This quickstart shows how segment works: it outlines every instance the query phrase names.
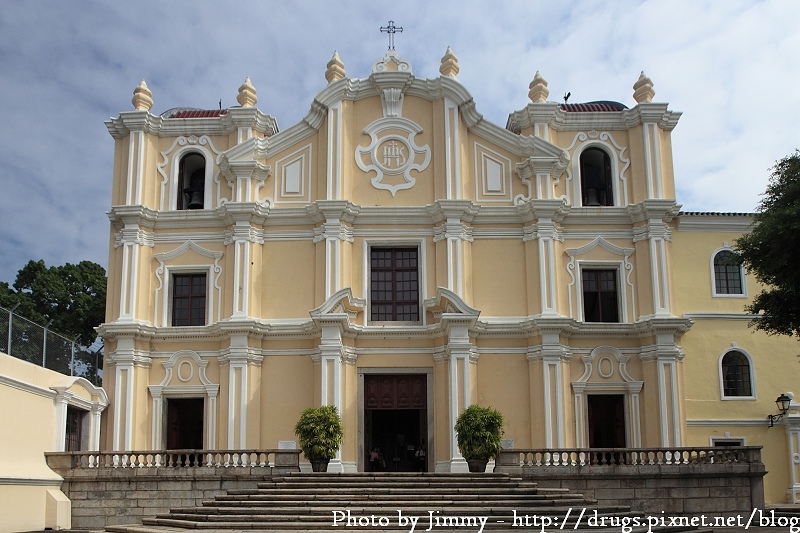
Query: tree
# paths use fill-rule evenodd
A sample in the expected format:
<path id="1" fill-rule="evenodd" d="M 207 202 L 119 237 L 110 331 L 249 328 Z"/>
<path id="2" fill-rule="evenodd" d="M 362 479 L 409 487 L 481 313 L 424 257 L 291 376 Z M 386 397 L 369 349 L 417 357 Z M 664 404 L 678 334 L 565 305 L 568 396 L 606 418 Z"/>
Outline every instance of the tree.
<path id="1" fill-rule="evenodd" d="M 745 309 L 749 312 L 760 316 L 754 323 L 755 328 L 771 334 L 780 334 L 800 337 L 800 149 L 778 161 L 773 168 L 769 183 L 755 216 L 752 231 L 736 240 L 736 248 L 745 267 L 756 276 L 757 280 L 766 286 Z"/>
<path id="2" fill-rule="evenodd" d="M 79 336 L 79 359 L 85 359 L 84 364 L 89 375 L 96 375 L 95 354 L 87 348 L 93 344 L 97 336 L 94 328 L 102 323 L 105 317 L 106 287 L 106 273 L 102 266 L 89 261 L 83 261 L 77 264 L 66 264 L 62 266 L 47 267 L 42 260 L 36 261 L 30 260 L 18 273 L 13 286 L 0 281 L 0 306 L 10 309 L 15 308 L 15 313 L 41 325 L 49 324 L 48 329 L 73 339 Z M 20 335 L 26 337 L 41 335 L 39 327 L 18 322 L 14 325 L 18 332 L 24 330 Z M 17 344 L 14 355 L 33 362 L 38 355 L 24 356 L 24 346 Z"/>
<path id="3" fill-rule="evenodd" d="M 106 273 L 102 266 L 89 261 L 83 261 L 77 264 L 68 263 L 62 266 L 46 267 L 43 260 L 30 261 L 18 272 L 14 287 L 19 305 L 18 313 L 33 320 L 47 322 L 52 321 L 51 328 L 67 335 L 79 335 L 85 344 L 91 344 L 96 336 L 94 328 L 103 322 L 105 315 L 106 287 Z"/>

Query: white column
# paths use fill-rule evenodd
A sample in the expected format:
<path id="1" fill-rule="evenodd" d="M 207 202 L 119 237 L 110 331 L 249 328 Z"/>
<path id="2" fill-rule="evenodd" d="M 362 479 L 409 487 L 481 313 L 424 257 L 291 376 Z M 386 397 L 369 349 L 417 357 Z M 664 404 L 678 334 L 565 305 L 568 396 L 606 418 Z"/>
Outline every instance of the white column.
<path id="1" fill-rule="evenodd" d="M 331 200 L 335 200 L 341 198 L 342 179 L 341 162 L 341 140 L 342 136 L 341 113 L 341 103 L 337 103 L 329 107 L 328 112 L 328 127 L 327 158 L 326 178 L 327 192 L 326 199 Z"/>
<path id="2" fill-rule="evenodd" d="M 782 421 L 784 425 L 788 441 L 788 459 L 790 476 L 789 483 L 787 490 L 787 502 L 795 504 L 800 503 L 800 411 L 799 413 L 800 405 L 792 401 L 789 412 Z"/>
<path id="3" fill-rule="evenodd" d="M 112 443 L 113 451 L 131 451 L 134 445 L 133 435 L 134 419 L 136 415 L 134 399 L 136 386 L 135 373 L 137 367 L 149 368 L 152 361 L 149 357 L 138 352 L 134 346 L 134 339 L 130 337 L 119 337 L 117 343 L 117 349 L 110 355 L 109 362 L 113 367 L 115 382 L 113 405 L 113 428 Z M 147 384 L 142 385 L 143 391 Z"/>
<path id="4" fill-rule="evenodd" d="M 57 452 L 61 452 L 65 451 L 66 428 L 67 414 L 67 409 L 70 398 L 74 397 L 74 393 L 67 391 L 65 387 L 50 387 L 56 392 L 56 396 L 54 400 L 56 413 L 53 450 Z"/>
<path id="5" fill-rule="evenodd" d="M 249 369 L 252 363 L 258 365 L 263 360 L 262 356 L 255 354 L 253 350 L 249 345 L 247 334 L 233 334 L 230 338 L 230 345 L 226 354 L 221 362 L 228 365 L 228 386 L 227 445 L 228 449 L 243 449 L 248 448 L 247 433 L 249 398 Z"/>
<path id="6" fill-rule="evenodd" d="M 234 233 L 233 245 L 234 247 L 234 267 L 233 314 L 234 317 L 243 317 L 248 315 L 248 301 L 250 285 L 250 255 L 251 250 L 249 222 L 237 221 L 233 229 Z"/>
<path id="7" fill-rule="evenodd" d="M 651 347 L 639 356 L 645 368 L 652 364 L 655 373 L 658 415 L 659 439 L 659 446 L 664 447 L 683 446 L 682 427 L 684 423 L 681 416 L 680 406 L 679 373 L 679 365 L 684 356 L 674 341 L 674 334 L 670 332 L 656 333 L 656 345 Z"/>
<path id="8" fill-rule="evenodd" d="M 541 363 L 542 367 L 542 400 L 541 405 L 544 422 L 545 447 L 550 448 L 562 448 L 566 446 L 566 435 L 564 397 L 565 391 L 563 386 L 565 373 L 564 361 L 569 359 L 569 354 L 560 341 L 560 332 L 543 332 L 541 346 L 529 351 L 528 357 L 529 364 Z M 576 417 L 580 414 L 579 410 L 583 407 L 576 405 Z"/>
<path id="9" fill-rule="evenodd" d="M 341 325 L 338 321 L 332 321 L 328 323 L 321 321 L 322 327 L 321 342 L 319 347 L 320 353 L 320 393 L 321 405 L 332 405 L 336 407 L 340 416 L 344 415 L 343 400 L 344 362 L 345 358 L 344 347 L 342 342 Z M 352 468 L 347 468 L 342 459 L 342 452 L 341 447 L 337 452 L 336 457 L 329 462 L 328 472 L 343 472 L 350 469 L 355 470 L 355 465 L 348 465 Z"/>
<path id="10" fill-rule="evenodd" d="M 460 199 L 461 195 L 461 181 L 460 160 L 458 150 L 460 145 L 459 134 L 459 114 L 457 105 L 448 98 L 444 98 L 444 125 L 445 147 L 445 198 L 449 200 L 452 199 Z"/>
<path id="11" fill-rule="evenodd" d="M 205 446 L 209 449 L 217 449 L 216 439 L 217 433 L 217 400 L 219 389 L 219 385 L 213 385 L 211 386 L 206 386 L 207 392 L 207 396 L 205 418 L 206 435 L 205 440 Z"/>
<path id="12" fill-rule="evenodd" d="M 450 460 L 449 471 L 454 472 L 468 472 L 468 466 L 458 448 L 454 426 L 457 418 L 461 411 L 473 403 L 471 389 L 473 365 L 477 362 L 477 351 L 469 338 L 469 321 L 459 321 L 451 320 L 448 326 L 449 341 L 447 347 L 447 354 L 449 361 L 448 369 L 450 448 Z"/>
<path id="13" fill-rule="evenodd" d="M 160 450 L 166 447 L 163 438 L 163 423 L 164 407 L 161 386 L 150 386 L 149 389 L 152 397 L 151 426 L 151 450 Z"/>
<path id="14" fill-rule="evenodd" d="M 90 416 L 90 425 L 89 434 L 88 451 L 99 451 L 100 449 L 101 414 L 105 407 L 106 406 L 95 403 L 91 406 Z"/>
<path id="15" fill-rule="evenodd" d="M 654 308 L 654 313 L 656 317 L 667 317 L 672 316 L 670 310 L 669 285 L 669 280 L 667 267 L 666 248 L 666 243 L 664 238 L 660 236 L 653 236 L 650 240 L 651 273 Z M 658 221 L 658 224 L 663 225 L 662 221 Z"/>
<path id="16" fill-rule="evenodd" d="M 644 166 L 645 168 L 645 179 L 648 198 L 659 199 L 663 198 L 663 191 L 661 167 L 661 154 L 660 139 L 658 125 L 654 123 L 645 123 L 642 125 L 643 141 L 645 156 Z"/>

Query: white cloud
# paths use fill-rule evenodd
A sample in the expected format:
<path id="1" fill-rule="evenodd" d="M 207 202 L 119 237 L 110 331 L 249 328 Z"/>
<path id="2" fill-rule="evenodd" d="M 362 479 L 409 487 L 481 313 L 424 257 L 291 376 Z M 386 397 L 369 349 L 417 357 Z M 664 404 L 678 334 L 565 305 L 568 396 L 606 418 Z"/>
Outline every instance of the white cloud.
<path id="1" fill-rule="evenodd" d="M 260 109 L 275 116 L 284 130 L 305 116 L 315 95 L 325 87 L 324 69 L 334 50 L 338 50 L 350 77 L 367 77 L 372 63 L 384 54 L 388 40 L 377 30 L 391 18 L 405 30 L 395 38 L 398 52 L 411 62 L 418 77 L 437 77 L 440 59 L 449 45 L 460 59 L 459 79 L 474 96 L 478 110 L 489 120 L 503 126 L 509 113 L 527 105 L 528 84 L 538 69 L 550 84 L 550 99 L 558 101 L 569 90 L 572 101 L 615 100 L 633 106 L 632 87 L 642 69 L 654 80 L 657 100 L 684 114 L 673 135 L 678 201 L 688 210 L 751 211 L 756 207 L 774 161 L 798 148 L 797 126 L 800 122 L 800 72 L 795 66 L 800 43 L 793 0 L 712 2 L 678 1 L 485 2 L 461 0 L 385 2 L 370 1 L 212 2 L 146 0 L 137 3 L 41 1 L 4 3 L 0 16 L 0 187 L 0 280 L 12 282 L 17 271 L 30 259 L 43 259 L 50 265 L 87 259 L 106 264 L 113 143 L 102 122 L 129 108 L 133 88 L 144 78 L 153 92 L 155 113 L 177 106 L 210 108 L 235 105 L 236 89 L 248 75 L 258 90 Z"/>

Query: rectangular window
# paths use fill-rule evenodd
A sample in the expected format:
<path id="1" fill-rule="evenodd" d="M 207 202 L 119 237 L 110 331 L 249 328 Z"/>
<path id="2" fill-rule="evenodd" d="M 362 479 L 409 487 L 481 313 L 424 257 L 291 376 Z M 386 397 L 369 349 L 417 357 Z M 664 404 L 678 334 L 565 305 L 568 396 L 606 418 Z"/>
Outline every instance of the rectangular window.
<path id="1" fill-rule="evenodd" d="M 414 248 L 372 248 L 370 252 L 370 320 L 375 321 L 419 321 L 419 289 L 418 250 Z"/>
<path id="2" fill-rule="evenodd" d="M 742 265 L 741 260 L 738 255 L 729 250 L 722 250 L 715 255 L 713 260 L 715 291 L 714 295 L 744 295 Z"/>
<path id="3" fill-rule="evenodd" d="M 619 310 L 617 276 L 617 269 L 603 270 L 587 269 L 582 271 L 582 281 L 584 316 L 585 322 L 619 322 Z"/>
<path id="4" fill-rule="evenodd" d="M 82 427 L 82 423 L 85 412 L 80 409 L 71 406 L 67 406 L 66 423 L 65 444 L 64 451 L 81 451 Z"/>
<path id="5" fill-rule="evenodd" d="M 206 324 L 206 273 L 201 274 L 177 274 L 173 275 L 172 326 L 201 326 Z"/>
<path id="6" fill-rule="evenodd" d="M 741 274 L 741 267 L 738 265 L 714 265 L 715 272 L 716 294 L 743 294 Z"/>
<path id="7" fill-rule="evenodd" d="M 711 437 L 711 446 L 722 447 L 745 446 L 745 439 L 736 437 L 722 437 L 724 438 Z"/>

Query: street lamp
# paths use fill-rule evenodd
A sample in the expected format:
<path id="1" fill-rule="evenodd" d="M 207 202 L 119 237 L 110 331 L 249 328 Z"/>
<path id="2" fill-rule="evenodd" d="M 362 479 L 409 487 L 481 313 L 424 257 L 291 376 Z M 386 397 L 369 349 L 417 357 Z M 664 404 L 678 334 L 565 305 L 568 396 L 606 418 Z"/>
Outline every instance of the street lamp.
<path id="1" fill-rule="evenodd" d="M 787 393 L 782 393 L 776 400 L 775 402 L 780 412 L 776 415 L 770 414 L 768 416 L 770 423 L 769 427 L 773 427 L 775 423 L 784 417 L 788 411 L 790 406 L 791 401 L 791 397 L 786 394 Z"/>

